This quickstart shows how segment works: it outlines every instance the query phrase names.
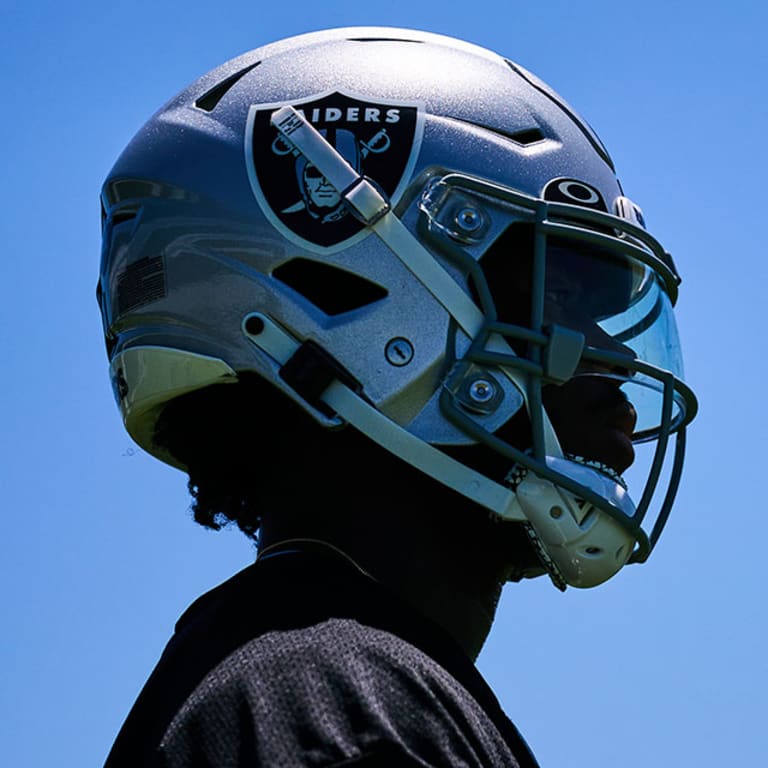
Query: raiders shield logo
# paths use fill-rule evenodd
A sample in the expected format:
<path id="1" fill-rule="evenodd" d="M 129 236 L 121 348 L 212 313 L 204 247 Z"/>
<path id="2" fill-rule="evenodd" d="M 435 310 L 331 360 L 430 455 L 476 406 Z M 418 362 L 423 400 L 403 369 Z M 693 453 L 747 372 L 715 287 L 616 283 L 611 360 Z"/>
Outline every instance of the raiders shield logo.
<path id="1" fill-rule="evenodd" d="M 261 208 L 272 224 L 288 238 L 314 251 L 325 252 L 340 250 L 371 233 L 349 211 L 338 193 L 312 164 L 280 135 L 270 121 L 273 112 L 286 103 L 252 105 L 249 112 L 245 143 L 246 161 L 252 189 Z M 355 170 L 376 182 L 394 205 L 402 194 L 411 176 L 419 151 L 423 130 L 423 109 L 420 104 L 369 100 L 349 94 L 332 92 L 289 103 L 302 114 Z"/>

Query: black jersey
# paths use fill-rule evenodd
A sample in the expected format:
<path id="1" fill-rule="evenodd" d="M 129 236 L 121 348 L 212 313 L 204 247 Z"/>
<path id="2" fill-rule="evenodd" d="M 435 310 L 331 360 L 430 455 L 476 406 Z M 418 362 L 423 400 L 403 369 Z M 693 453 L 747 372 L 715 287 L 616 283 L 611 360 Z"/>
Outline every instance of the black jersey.
<path id="1" fill-rule="evenodd" d="M 255 766 L 316 768 L 393 766 L 474 766 L 535 768 L 536 761 L 471 661 L 445 632 L 340 557 L 314 551 L 284 553 L 259 561 L 196 601 L 179 620 L 175 633 L 127 719 L 107 760 L 106 768 L 165 766 L 170 768 Z"/>

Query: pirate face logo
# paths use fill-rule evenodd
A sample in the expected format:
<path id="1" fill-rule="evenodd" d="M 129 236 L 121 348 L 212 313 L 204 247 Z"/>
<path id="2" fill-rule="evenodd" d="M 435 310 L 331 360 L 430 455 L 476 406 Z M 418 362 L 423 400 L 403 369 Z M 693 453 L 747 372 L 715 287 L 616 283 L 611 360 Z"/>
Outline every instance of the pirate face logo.
<path id="1" fill-rule="evenodd" d="M 335 220 L 345 214 L 343 210 L 339 210 L 342 204 L 342 199 L 338 193 L 327 180 L 313 165 L 299 161 L 297 165 L 297 177 L 301 172 L 301 180 L 303 204 L 307 212 L 314 218 L 322 218 L 324 222 Z M 331 209 L 330 213 L 323 215 L 323 209 Z"/>
<path id="2" fill-rule="evenodd" d="M 301 155 L 291 148 L 280 136 L 272 145 L 272 151 L 278 154 L 284 154 L 289 151 L 296 156 L 296 178 L 301 193 L 302 201 L 284 210 L 283 213 L 294 213 L 304 209 L 313 219 L 319 219 L 324 223 L 337 221 L 344 217 L 348 212 L 339 193 L 318 170 Z M 362 173 L 361 152 L 357 138 L 351 130 L 333 128 L 320 130 L 321 134 L 358 173 Z M 284 150 L 280 145 L 286 146 Z"/>
<path id="3" fill-rule="evenodd" d="M 246 135 L 246 156 L 250 182 L 257 201 L 270 222 L 288 238 L 314 251 L 325 252 L 340 250 L 371 233 L 351 214 L 339 193 L 317 169 L 270 124 L 270 117 L 283 103 L 252 105 L 249 114 Z M 379 101 L 375 102 L 338 92 L 334 92 L 291 103 L 357 172 L 376 182 L 394 205 L 409 182 L 418 153 L 423 129 L 423 111 L 420 105 Z"/>

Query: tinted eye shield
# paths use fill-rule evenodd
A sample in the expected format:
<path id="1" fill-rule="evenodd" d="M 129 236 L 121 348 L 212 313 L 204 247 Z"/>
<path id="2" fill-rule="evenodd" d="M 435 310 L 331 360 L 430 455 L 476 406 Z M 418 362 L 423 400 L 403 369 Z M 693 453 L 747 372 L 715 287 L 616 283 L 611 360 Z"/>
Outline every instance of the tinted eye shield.
<path id="1" fill-rule="evenodd" d="M 561 383 L 578 372 L 601 372 L 626 382 L 625 392 L 638 410 L 637 439 L 652 439 L 661 429 L 673 431 L 690 422 L 696 411 L 695 397 L 682 381 L 683 369 L 680 346 L 672 309 L 679 282 L 670 257 L 650 234 L 631 222 L 579 206 L 542 201 L 471 177 L 448 175 L 430 185 L 421 199 L 421 234 L 438 253 L 468 277 L 476 301 L 486 320 L 484 332 L 473 340 L 470 354 L 480 363 L 511 366 L 545 383 Z M 488 351 L 486 342 L 492 334 L 501 334 L 515 351 L 515 357 Z M 667 425 L 663 417 L 663 391 L 669 383 L 667 372 L 674 376 L 673 413 Z M 583 334 L 584 341 L 576 361 L 572 334 Z M 468 220 L 475 226 L 471 231 L 462 226 Z M 517 228 L 522 234 L 510 235 Z"/>

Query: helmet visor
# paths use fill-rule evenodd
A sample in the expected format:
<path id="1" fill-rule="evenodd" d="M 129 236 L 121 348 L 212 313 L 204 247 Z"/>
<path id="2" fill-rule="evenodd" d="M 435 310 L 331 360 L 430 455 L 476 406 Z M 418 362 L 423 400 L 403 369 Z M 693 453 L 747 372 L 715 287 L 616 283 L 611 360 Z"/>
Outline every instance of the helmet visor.
<path id="1" fill-rule="evenodd" d="M 618 249 L 589 248 L 581 244 L 571 245 L 554 238 L 547 246 L 542 309 L 543 328 L 559 325 L 584 334 L 585 346 L 576 376 L 599 375 L 621 381 L 620 388 L 636 411 L 635 440 L 642 441 L 656 437 L 663 425 L 673 431 L 686 420 L 686 394 L 684 386 L 675 387 L 670 412 L 666 417 L 664 404 L 665 382 L 671 374 L 679 385 L 684 376 L 680 344 L 671 302 L 654 270 L 633 256 Z"/>
<path id="2" fill-rule="evenodd" d="M 500 236 L 480 262 L 489 292 L 484 311 L 503 325 L 503 332 L 521 360 L 543 365 L 544 383 L 554 386 L 572 377 L 595 376 L 616 380 L 625 397 L 633 404 L 637 416 L 633 440 L 642 441 L 657 437 L 661 429 L 672 432 L 692 418 L 694 406 L 692 395 L 682 382 L 683 368 L 680 345 L 667 285 L 657 271 L 641 258 L 644 252 L 634 240 L 587 229 L 573 230 L 573 234 L 537 237 L 534 228 L 526 223 L 513 224 Z M 584 337 L 579 359 L 557 366 L 571 372 L 558 376 L 546 368 L 560 353 L 553 344 L 558 328 Z"/>

